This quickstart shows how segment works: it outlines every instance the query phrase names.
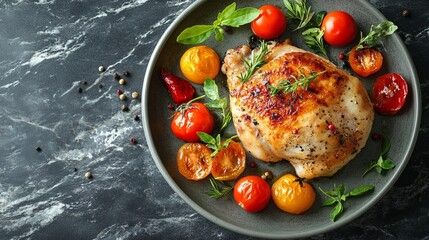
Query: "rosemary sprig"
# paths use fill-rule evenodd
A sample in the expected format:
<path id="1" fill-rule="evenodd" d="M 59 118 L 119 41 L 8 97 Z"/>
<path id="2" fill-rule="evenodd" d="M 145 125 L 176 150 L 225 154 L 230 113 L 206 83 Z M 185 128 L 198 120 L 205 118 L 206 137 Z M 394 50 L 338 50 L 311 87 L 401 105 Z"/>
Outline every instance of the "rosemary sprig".
<path id="1" fill-rule="evenodd" d="M 326 72 L 326 70 L 318 73 L 312 71 L 310 76 L 306 76 L 304 73 L 300 73 L 299 77 L 291 76 L 295 80 L 292 82 L 288 80 L 284 80 L 280 82 L 279 83 L 277 87 L 271 85 L 267 85 L 270 90 L 270 94 L 272 97 L 279 93 L 281 91 L 285 93 L 289 93 L 294 94 L 295 92 L 300 86 L 307 90 L 308 86 L 312 80 L 316 78 L 320 75 Z"/>
<path id="2" fill-rule="evenodd" d="M 253 50 L 249 58 L 244 60 L 246 70 L 245 74 L 241 73 L 239 77 L 242 83 L 245 83 L 257 69 L 261 67 L 266 63 L 264 59 L 271 51 L 268 50 L 268 45 L 265 41 L 261 40 L 260 43 L 260 47 L 258 53 L 255 53 L 255 50 Z"/>
<path id="3" fill-rule="evenodd" d="M 361 38 L 357 47 L 356 50 L 359 50 L 365 48 L 371 48 L 376 46 L 380 44 L 380 39 L 383 37 L 393 34 L 398 28 L 393 22 L 389 21 L 384 21 L 379 24 L 379 25 L 375 26 L 371 25 L 370 31 L 367 36 L 363 37 L 362 31 L 360 34 L 361 34 Z"/>
<path id="4" fill-rule="evenodd" d="M 209 188 L 206 192 L 209 196 L 211 198 L 219 199 L 220 198 L 228 195 L 232 193 L 233 187 L 230 186 L 221 181 L 211 178 L 210 180 L 210 184 L 211 186 Z"/>
<path id="5" fill-rule="evenodd" d="M 289 19 L 295 19 L 300 21 L 298 25 L 294 30 L 295 31 L 299 29 L 303 28 L 308 24 L 315 13 L 311 11 L 311 6 L 307 8 L 306 5 L 306 0 L 283 0 L 285 6 L 287 10 L 286 14 Z"/>

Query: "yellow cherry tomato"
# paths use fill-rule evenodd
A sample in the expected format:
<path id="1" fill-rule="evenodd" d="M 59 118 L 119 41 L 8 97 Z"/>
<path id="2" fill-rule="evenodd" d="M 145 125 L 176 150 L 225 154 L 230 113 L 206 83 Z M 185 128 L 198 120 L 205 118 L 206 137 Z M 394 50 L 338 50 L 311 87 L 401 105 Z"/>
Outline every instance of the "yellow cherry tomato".
<path id="1" fill-rule="evenodd" d="M 182 56 L 180 60 L 180 67 L 183 74 L 189 81 L 199 84 L 203 84 L 206 78 L 214 79 L 218 74 L 220 70 L 220 59 L 217 53 L 211 48 L 207 46 L 196 46 L 187 50 Z"/>
<path id="2" fill-rule="evenodd" d="M 273 201 L 277 207 L 286 212 L 294 214 L 300 214 L 306 211 L 311 208 L 315 200 L 316 195 L 314 190 L 310 184 L 295 176 L 291 174 L 286 174 L 280 178 L 272 185 L 271 189 L 271 193 Z"/>

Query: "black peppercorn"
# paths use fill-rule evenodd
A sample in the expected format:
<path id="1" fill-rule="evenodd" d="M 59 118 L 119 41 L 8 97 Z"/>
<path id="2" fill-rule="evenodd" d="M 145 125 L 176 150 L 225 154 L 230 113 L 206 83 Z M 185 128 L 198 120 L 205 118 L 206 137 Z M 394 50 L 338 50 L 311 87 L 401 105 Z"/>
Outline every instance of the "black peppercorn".
<path id="1" fill-rule="evenodd" d="M 41 152 L 42 150 L 40 146 L 36 146 L 35 150 L 36 148 L 36 151 Z"/>
<path id="2" fill-rule="evenodd" d="M 259 47 L 260 43 L 260 39 L 255 35 L 251 35 L 248 40 L 249 45 L 251 49 L 255 49 L 255 48 Z"/>
<path id="3" fill-rule="evenodd" d="M 139 115 L 134 115 L 133 119 L 136 121 L 139 121 L 140 119 Z"/>
<path id="4" fill-rule="evenodd" d="M 123 72 L 124 77 L 125 76 L 129 76 L 129 72 L 126 70 L 124 71 Z"/>
<path id="5" fill-rule="evenodd" d="M 121 110 L 125 112 L 128 111 L 129 111 L 129 109 L 128 105 L 124 104 L 123 106 L 122 104 Z"/>
<path id="6" fill-rule="evenodd" d="M 103 86 L 101 83 L 99 86 L 100 89 L 104 87 Z"/>
<path id="7" fill-rule="evenodd" d="M 115 73 L 114 72 L 113 77 L 115 80 L 119 80 L 121 78 L 119 74 Z"/>
<path id="8" fill-rule="evenodd" d="M 402 13 L 402 16 L 407 17 L 409 16 L 409 12 L 406 8 Z"/>
<path id="9" fill-rule="evenodd" d="M 82 93 L 83 91 L 84 90 L 80 87 L 77 88 L 78 93 Z"/>

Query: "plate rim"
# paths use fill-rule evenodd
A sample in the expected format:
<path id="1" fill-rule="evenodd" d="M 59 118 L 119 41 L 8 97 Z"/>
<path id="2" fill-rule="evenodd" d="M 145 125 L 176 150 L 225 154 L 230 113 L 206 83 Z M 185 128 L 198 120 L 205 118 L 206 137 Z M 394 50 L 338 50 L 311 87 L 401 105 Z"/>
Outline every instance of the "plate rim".
<path id="1" fill-rule="evenodd" d="M 363 204 L 361 208 L 326 226 L 300 233 L 291 233 L 287 235 L 283 233 L 271 233 L 271 235 L 243 228 L 230 223 L 212 214 L 193 201 L 176 183 L 166 169 L 156 149 L 150 130 L 149 119 L 147 110 L 148 108 L 148 100 L 150 80 L 153 74 L 154 66 L 167 40 L 179 24 L 193 11 L 199 6 L 210 0 L 196 0 L 183 11 L 168 27 L 162 35 L 150 57 L 144 78 L 142 90 L 143 96 L 141 100 L 142 123 L 147 144 L 152 158 L 163 177 L 170 187 L 193 209 L 205 218 L 218 225 L 234 232 L 249 236 L 277 239 L 284 238 L 300 238 L 313 236 L 319 234 L 328 232 L 341 227 L 356 219 L 367 211 L 378 202 L 387 194 L 404 170 L 410 159 L 416 144 L 420 127 L 422 107 L 421 92 L 418 75 L 413 61 L 404 43 L 397 33 L 393 34 L 394 41 L 400 45 L 400 49 L 407 60 L 410 70 L 410 78 L 415 80 L 416 86 L 412 88 L 413 95 L 418 97 L 413 99 L 413 106 L 415 110 L 413 116 L 413 133 L 407 147 L 407 152 L 401 164 L 396 166 L 398 170 L 391 175 L 382 188 L 377 191 L 370 199 Z M 374 13 L 380 19 L 387 20 L 385 16 L 374 6 L 366 0 L 357 0 L 363 5 Z"/>

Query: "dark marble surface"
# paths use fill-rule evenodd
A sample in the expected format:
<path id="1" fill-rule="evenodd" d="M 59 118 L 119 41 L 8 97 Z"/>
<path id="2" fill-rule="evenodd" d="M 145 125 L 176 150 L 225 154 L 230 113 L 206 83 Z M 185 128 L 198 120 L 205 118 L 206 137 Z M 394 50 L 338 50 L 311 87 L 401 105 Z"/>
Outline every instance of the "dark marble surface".
<path id="1" fill-rule="evenodd" d="M 140 92 L 148 60 L 157 42 L 170 23 L 193 1 L 115 0 L 39 0 L 35 1 L 15 0 L 0 0 L 0 7 L 0 125 L 0 239 L 172 239 L 233 239 L 252 239 L 217 226 L 194 211 L 168 186 L 157 169 L 148 151 L 141 122 L 133 119 L 133 115 L 140 115 L 140 99 L 135 100 L 130 97 L 131 92 Z M 387 195 L 364 215 L 338 230 L 317 236 L 311 239 L 429 239 L 429 151 L 427 147 L 429 140 L 429 70 L 429 2 L 425 0 L 407 1 L 370 0 L 384 15 L 399 26 L 399 31 L 414 61 L 420 78 L 423 107 L 422 121 L 418 141 L 408 165 L 402 175 Z M 114 72 L 121 73 L 129 70 L 125 85 L 121 86 L 111 77 Z M 118 100 L 117 89 L 122 89 L 129 97 L 125 102 Z M 92 171 L 93 177 L 90 181 L 83 176 L 88 171 Z M 122 104 L 128 104 L 130 110 L 126 113 L 121 110 Z M 401 16 L 404 9 L 409 9 L 409 17 Z M 100 65 L 105 66 L 106 72 L 97 72 Z M 137 138 L 137 144 L 129 143 L 132 137 Z M 36 151 L 36 146 L 40 146 L 41 151 Z"/>

